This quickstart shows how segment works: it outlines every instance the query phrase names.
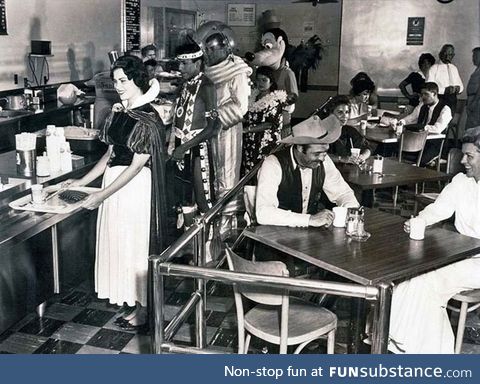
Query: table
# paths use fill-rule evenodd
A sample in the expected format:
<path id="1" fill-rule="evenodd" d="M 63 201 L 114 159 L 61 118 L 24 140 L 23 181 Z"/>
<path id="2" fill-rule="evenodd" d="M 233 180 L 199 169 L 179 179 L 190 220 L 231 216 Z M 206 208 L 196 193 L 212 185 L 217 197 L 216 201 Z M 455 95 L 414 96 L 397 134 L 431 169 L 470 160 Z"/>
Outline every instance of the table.
<path id="1" fill-rule="evenodd" d="M 363 133 L 360 131 L 358 126 L 354 127 L 363 135 L 364 135 L 366 139 L 372 141 L 385 144 L 394 143 L 398 143 L 399 136 L 397 136 L 393 130 L 389 127 L 382 127 L 377 124 L 366 128 L 365 132 Z M 427 134 L 427 140 L 436 139 L 445 139 L 446 135 L 444 134 Z"/>
<path id="2" fill-rule="evenodd" d="M 346 181 L 356 193 L 361 195 L 361 199 L 363 204 L 368 206 L 366 191 L 381 188 L 386 188 L 425 182 L 444 181 L 448 181 L 453 177 L 452 175 L 425 168 L 418 167 L 396 161 L 388 158 L 384 158 L 383 165 L 383 174 L 377 174 L 361 171 L 357 165 L 343 162 L 338 156 L 330 156 Z"/>
<path id="3" fill-rule="evenodd" d="M 367 242 L 355 242 L 346 236 L 344 228 L 296 228 L 276 226 L 258 226 L 245 229 L 243 235 L 247 237 L 359 284 L 365 286 L 374 286 L 378 288 L 379 294 L 376 303 L 372 351 L 374 353 L 387 353 L 389 322 L 393 285 L 400 282 L 430 271 L 467 258 L 480 252 L 480 240 L 435 226 L 427 228 L 424 241 L 411 240 L 403 230 L 404 218 L 367 208 L 365 214 L 365 229 L 372 234 Z"/>

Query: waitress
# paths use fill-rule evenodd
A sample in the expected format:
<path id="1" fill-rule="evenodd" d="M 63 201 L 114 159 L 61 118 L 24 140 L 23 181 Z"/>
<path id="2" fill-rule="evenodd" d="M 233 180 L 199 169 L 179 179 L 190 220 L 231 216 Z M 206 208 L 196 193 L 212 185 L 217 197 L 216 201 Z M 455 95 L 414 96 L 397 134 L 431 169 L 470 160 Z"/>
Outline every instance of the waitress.
<path id="1" fill-rule="evenodd" d="M 85 186 L 103 174 L 102 189 L 88 197 L 84 207 L 93 210 L 100 206 L 97 223 L 97 236 L 95 274 L 95 288 L 100 299 L 108 299 L 111 304 L 123 305 L 124 303 L 135 308 L 128 315 L 117 319 L 115 324 L 126 330 L 135 330 L 147 323 L 147 300 L 148 258 L 149 254 L 158 254 L 165 248 L 166 236 L 165 218 L 166 214 L 165 187 L 165 132 L 161 120 L 151 105 L 142 97 L 148 88 L 148 73 L 140 58 L 129 56 L 122 56 L 112 65 L 111 74 L 115 88 L 122 102 L 115 105 L 100 134 L 100 139 L 109 145 L 108 151 L 88 174 L 81 179 L 68 181 L 61 186 Z"/>

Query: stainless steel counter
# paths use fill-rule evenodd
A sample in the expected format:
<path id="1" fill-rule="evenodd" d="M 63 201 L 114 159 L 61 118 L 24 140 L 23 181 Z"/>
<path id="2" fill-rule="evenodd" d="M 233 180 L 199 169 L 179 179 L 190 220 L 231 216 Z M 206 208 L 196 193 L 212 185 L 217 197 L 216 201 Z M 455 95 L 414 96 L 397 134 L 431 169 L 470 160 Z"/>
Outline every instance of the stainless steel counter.
<path id="1" fill-rule="evenodd" d="M 0 126 L 22 121 L 36 116 L 48 114 L 58 112 L 66 112 L 71 111 L 77 108 L 88 106 L 94 103 L 95 97 L 93 96 L 86 96 L 77 100 L 74 104 L 68 105 L 64 105 L 59 101 L 46 103 L 37 107 L 39 108 L 25 110 L 13 111 L 12 116 L 2 116 L 2 113 L 0 111 Z M 8 110 L 5 112 L 9 112 Z"/>
<path id="2" fill-rule="evenodd" d="M 85 164 L 70 172 L 58 174 L 43 178 L 23 178 L 25 182 L 0 193 L 0 333 L 8 328 L 53 295 L 61 290 L 75 285 L 87 279 L 92 279 L 95 247 L 95 227 L 96 211 L 79 210 L 66 214 L 56 214 L 16 211 L 9 207 L 8 203 L 30 193 L 30 185 L 38 182 L 48 185 L 56 184 L 66 179 L 80 177 L 90 170 L 102 154 L 98 153 L 85 156 Z M 22 177 L 16 174 L 15 151 L 0 154 L 0 175 L 13 177 L 17 180 Z"/>

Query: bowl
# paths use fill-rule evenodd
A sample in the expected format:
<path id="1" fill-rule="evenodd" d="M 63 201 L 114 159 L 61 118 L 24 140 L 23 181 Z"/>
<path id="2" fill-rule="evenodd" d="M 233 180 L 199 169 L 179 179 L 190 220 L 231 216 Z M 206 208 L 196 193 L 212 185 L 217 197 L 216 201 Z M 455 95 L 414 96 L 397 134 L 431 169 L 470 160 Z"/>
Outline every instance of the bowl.
<path id="1" fill-rule="evenodd" d="M 74 104 L 77 100 L 77 95 L 73 93 L 72 95 L 66 96 L 59 96 L 58 99 L 62 104 L 66 105 L 70 105 Z"/>

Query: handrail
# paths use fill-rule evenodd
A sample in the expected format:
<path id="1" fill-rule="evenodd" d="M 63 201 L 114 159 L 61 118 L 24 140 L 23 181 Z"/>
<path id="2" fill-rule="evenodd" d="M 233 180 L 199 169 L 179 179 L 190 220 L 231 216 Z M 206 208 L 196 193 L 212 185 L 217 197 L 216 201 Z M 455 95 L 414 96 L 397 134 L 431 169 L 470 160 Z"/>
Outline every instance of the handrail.
<path id="1" fill-rule="evenodd" d="M 159 255 L 150 255 L 148 260 L 156 262 L 161 261 L 165 262 L 172 260 L 181 248 L 182 248 L 198 234 L 200 230 L 210 223 L 210 222 L 233 197 L 238 194 L 243 187 L 255 176 L 261 166 L 262 162 L 259 162 L 253 167 L 251 171 L 246 174 L 229 192 L 217 201 L 214 206 L 210 209 L 201 217 L 184 233 L 166 249 Z"/>
<path id="2" fill-rule="evenodd" d="M 350 283 L 331 282 L 318 280 L 310 280 L 297 278 L 274 276 L 261 274 L 236 272 L 225 270 L 207 268 L 176 264 L 172 263 L 160 263 L 158 266 L 158 272 L 163 275 L 182 277 L 197 278 L 209 280 L 214 280 L 229 283 L 237 283 L 275 288 L 281 288 L 296 291 L 305 291 L 330 294 L 340 296 L 345 296 L 363 298 L 367 300 L 377 300 L 378 296 L 378 288 L 371 286 L 366 286 Z"/>
<path id="3" fill-rule="evenodd" d="M 201 220 L 203 220 L 207 225 L 215 216 L 234 196 L 238 194 L 243 187 L 247 184 L 247 182 L 251 180 L 258 171 L 261 166 L 262 162 L 259 162 L 253 167 L 251 171 L 246 174 L 228 193 L 218 200 L 216 204 L 203 216 Z"/>

